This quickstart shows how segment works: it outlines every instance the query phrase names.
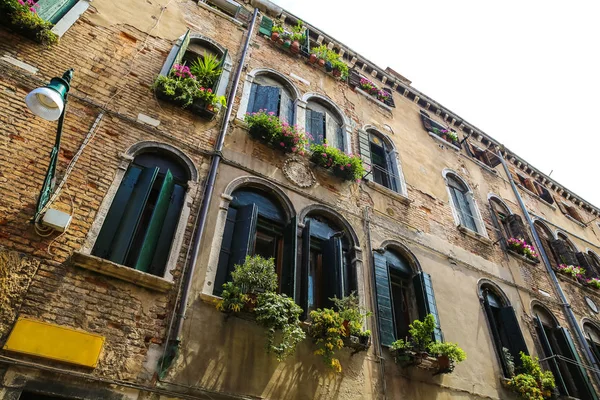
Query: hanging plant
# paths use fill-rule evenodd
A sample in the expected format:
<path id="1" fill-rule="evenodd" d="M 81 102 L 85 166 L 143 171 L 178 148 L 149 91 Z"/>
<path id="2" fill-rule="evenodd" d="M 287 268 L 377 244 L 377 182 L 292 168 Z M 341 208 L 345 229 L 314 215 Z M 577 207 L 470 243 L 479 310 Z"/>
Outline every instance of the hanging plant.
<path id="1" fill-rule="evenodd" d="M 326 139 L 323 144 L 315 144 L 311 145 L 310 149 L 312 153 L 311 161 L 324 168 L 331 169 L 334 174 L 345 180 L 354 180 L 358 182 L 365 175 L 365 170 L 360 156 L 344 153 L 343 151 L 328 145 Z"/>
<path id="2" fill-rule="evenodd" d="M 0 0 L 0 24 L 8 27 L 12 30 L 24 36 L 46 45 L 51 45 L 58 42 L 58 36 L 50 30 L 55 26 L 50 22 L 43 19 L 37 14 L 37 8 L 39 7 L 34 0 Z"/>

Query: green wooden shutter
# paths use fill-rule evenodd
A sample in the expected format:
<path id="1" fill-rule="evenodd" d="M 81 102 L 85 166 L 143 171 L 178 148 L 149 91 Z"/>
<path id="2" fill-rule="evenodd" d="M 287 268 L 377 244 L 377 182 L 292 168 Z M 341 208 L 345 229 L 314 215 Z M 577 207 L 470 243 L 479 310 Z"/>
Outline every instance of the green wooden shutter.
<path id="1" fill-rule="evenodd" d="M 312 221 L 308 220 L 303 230 L 302 235 L 302 263 L 301 280 L 300 305 L 304 311 L 303 316 L 305 320 L 308 316 L 309 298 L 308 300 L 309 292 L 309 288 L 310 258 L 310 250 L 311 222 Z"/>
<path id="2" fill-rule="evenodd" d="M 430 275 L 424 272 L 420 272 L 413 278 L 413 282 L 415 290 L 415 294 L 419 311 L 419 316 L 422 321 L 428 314 L 432 314 L 435 320 L 436 327 L 433 335 L 435 340 L 442 342 L 443 340 L 443 334 L 441 329 L 440 320 L 435 299 L 434 291 Z"/>
<path id="3" fill-rule="evenodd" d="M 182 39 L 177 41 L 166 60 L 160 73 L 160 75 L 167 76 L 175 64 L 180 64 L 184 55 L 187 50 L 190 40 L 190 32 L 189 28 L 184 35 Z"/>
<path id="4" fill-rule="evenodd" d="M 386 152 L 387 158 L 387 170 L 389 178 L 391 185 L 391 189 L 399 193 L 401 189 L 401 184 L 398 165 L 395 152 L 391 151 Z"/>
<path id="5" fill-rule="evenodd" d="M 133 165 L 131 165 L 125 174 L 117 192 L 114 197 L 110 208 L 106 216 L 99 234 L 92 250 L 92 255 L 106 259 L 110 258 L 111 246 L 123 217 L 126 206 L 141 175 L 143 168 Z"/>
<path id="6" fill-rule="evenodd" d="M 368 132 L 367 132 L 359 128 L 359 149 L 362 160 L 365 167 L 367 171 L 372 170 L 372 163 L 370 147 L 370 141 Z M 372 172 L 363 179 L 368 180 L 372 180 Z"/>
<path id="7" fill-rule="evenodd" d="M 145 233 L 142 246 L 134 268 L 143 272 L 147 272 L 154 255 L 167 213 L 175 185 L 173 176 L 169 169 L 167 170 L 149 223 Z"/>
<path id="8" fill-rule="evenodd" d="M 374 252 L 373 255 L 375 275 L 377 308 L 378 314 L 379 331 L 380 341 L 383 346 L 390 346 L 396 340 L 394 316 L 392 305 L 391 285 L 389 275 L 386 258 L 383 254 Z"/>
<path id="9" fill-rule="evenodd" d="M 231 253 L 229 263 L 229 270 L 226 278 L 229 279 L 229 273 L 233 271 L 236 265 L 240 265 L 244 263 L 246 256 L 253 254 L 256 234 L 258 212 L 258 208 L 256 204 L 252 203 L 240 208 L 239 208 L 236 216 L 235 227 L 232 238 Z"/>
<path id="10" fill-rule="evenodd" d="M 231 249 L 235 227 L 235 223 L 237 216 L 237 209 L 233 207 L 229 207 L 227 214 L 221 245 L 214 285 L 213 294 L 217 296 L 220 296 L 222 292 L 222 285 L 229 280 L 229 261 L 231 253 Z"/>
<path id="11" fill-rule="evenodd" d="M 536 330 L 538 335 L 538 339 L 540 343 L 546 358 L 553 357 L 555 353 L 549 341 L 540 318 L 536 314 L 535 319 Z M 558 363 L 556 358 L 552 358 L 547 361 L 554 376 L 556 384 L 561 394 L 567 394 L 569 393 L 566 386 L 559 368 Z"/>
<path id="12" fill-rule="evenodd" d="M 54 24 L 58 22 L 79 0 L 40 0 L 36 3 L 39 7 L 37 9 L 37 13 L 41 18 Z"/>
<path id="13" fill-rule="evenodd" d="M 283 264 L 281 280 L 281 292 L 298 301 L 296 297 L 296 287 L 295 282 L 297 271 L 297 216 L 294 216 L 286 227 L 284 234 L 284 249 Z"/>
<path id="14" fill-rule="evenodd" d="M 317 144 L 322 144 L 325 137 L 325 130 L 324 132 L 325 124 L 325 114 L 314 110 L 306 109 L 306 132 L 311 134 L 312 138 L 312 143 Z"/>
<path id="15" fill-rule="evenodd" d="M 280 110 L 280 114 L 282 121 L 286 122 L 291 125 L 295 125 L 294 114 L 294 101 L 289 97 L 285 91 L 280 92 L 281 99 Z"/>
<path id="16" fill-rule="evenodd" d="M 341 298 L 343 297 L 343 282 L 344 280 L 342 266 L 343 268 L 343 259 L 341 240 L 337 237 L 332 237 L 324 243 L 323 256 L 323 261 L 322 282 L 314 282 L 319 287 L 322 294 L 323 307 L 331 308 L 334 306 L 332 301 L 329 299 L 334 297 Z"/>
<path id="17" fill-rule="evenodd" d="M 119 264 L 124 264 L 130 251 L 132 242 L 140 221 L 153 185 L 158 174 L 159 168 L 145 168 L 142 172 L 139 179 L 136 184 L 130 199 L 125 208 L 119 228 L 115 235 L 112 248 L 109 259 Z"/>
<path id="18" fill-rule="evenodd" d="M 498 310 L 500 323 L 508 343 L 504 344 L 504 347 L 508 348 L 515 359 L 514 361 L 516 367 L 523 366 L 520 357 L 520 353 L 522 352 L 529 356 L 529 353 L 517 319 L 514 310 L 512 306 L 506 306 L 508 307 L 503 307 Z"/>
<path id="19" fill-rule="evenodd" d="M 502 348 L 506 347 L 502 342 L 498 325 L 496 321 L 495 315 L 491 305 L 489 303 L 487 293 L 484 293 L 484 297 L 483 301 L 484 309 L 489 325 L 492 337 L 501 362 L 501 366 L 505 377 L 510 378 L 510 373 L 507 361 L 504 355 Z M 515 366 L 517 365 L 521 365 L 520 356 L 518 353 L 516 354 L 513 353 L 514 350 L 507 348 L 510 352 L 514 359 Z"/>
<path id="20" fill-rule="evenodd" d="M 598 400 L 598 396 L 596 394 L 581 360 L 569 331 L 564 327 L 558 327 L 556 330 L 556 337 L 560 347 L 564 352 L 562 355 L 576 362 L 578 364 L 566 363 L 567 366 L 573 379 L 578 392 L 575 396 L 583 400 Z"/>
<path id="21" fill-rule="evenodd" d="M 186 191 L 186 188 L 180 185 L 175 184 L 166 215 L 153 258 L 150 265 L 148 272 L 154 275 L 162 276 L 168 259 L 172 244 L 179 221 Z"/>
<path id="22" fill-rule="evenodd" d="M 274 25 L 272 20 L 266 16 L 263 15 L 261 21 L 259 29 L 259 33 L 270 37 L 273 26 Z"/>
<path id="23" fill-rule="evenodd" d="M 225 63 L 226 58 L 228 54 L 228 50 L 225 50 L 225 51 L 219 63 L 218 69 L 221 69 L 221 73 L 215 81 L 212 88 L 214 94 L 215 93 L 216 95 L 221 80 L 223 75 L 223 71 L 222 70 Z"/>

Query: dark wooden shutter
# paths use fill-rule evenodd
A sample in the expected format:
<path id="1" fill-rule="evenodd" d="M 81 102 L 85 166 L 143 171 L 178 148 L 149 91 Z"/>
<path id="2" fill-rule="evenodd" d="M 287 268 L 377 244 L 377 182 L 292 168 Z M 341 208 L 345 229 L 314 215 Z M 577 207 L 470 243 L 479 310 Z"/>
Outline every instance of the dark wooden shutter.
<path id="1" fill-rule="evenodd" d="M 310 132 L 313 137 L 313 143 L 318 144 L 322 144 L 325 138 L 325 114 L 317 111 L 311 110 L 310 116 L 311 118 L 310 127 L 311 125 L 311 132 Z"/>
<path id="2" fill-rule="evenodd" d="M 253 85 L 249 102 L 248 112 L 252 113 L 262 110 L 268 112 L 272 112 L 279 116 L 279 112 L 280 88 L 278 87 L 269 86 Z"/>
<path id="3" fill-rule="evenodd" d="M 512 306 L 499 308 L 498 313 L 502 328 L 508 341 L 504 346 L 508 349 L 515 359 L 515 366 L 518 367 L 523 366 L 520 357 L 520 353 L 522 352 L 529 356 L 529 353 L 517 319 L 514 310 Z"/>
<path id="4" fill-rule="evenodd" d="M 551 246 L 555 253 L 558 258 L 559 263 L 570 265 L 577 265 L 578 262 L 574 252 L 573 253 L 565 240 L 561 239 L 557 239 L 550 242 Z"/>
<path id="5" fill-rule="evenodd" d="M 308 220 L 303 230 L 302 235 L 302 261 L 301 282 L 300 305 L 304 311 L 303 316 L 305 320 L 308 316 L 308 295 L 309 283 L 310 261 L 310 241 L 311 231 L 310 227 L 312 221 Z"/>
<path id="6" fill-rule="evenodd" d="M 296 266 L 297 260 L 297 218 L 295 215 L 286 227 L 284 234 L 284 249 L 283 264 L 281 280 L 281 292 L 298 301 L 296 297 L 295 282 L 296 274 L 297 270 Z"/>
<path id="7" fill-rule="evenodd" d="M 180 64 L 184 55 L 187 50 L 190 40 L 190 30 L 188 29 L 182 39 L 177 41 L 173 48 L 161 70 L 160 75 L 167 76 L 175 64 Z"/>
<path id="8" fill-rule="evenodd" d="M 271 35 L 272 30 L 273 26 L 274 25 L 272 20 L 266 16 L 263 15 L 261 21 L 259 29 L 259 33 L 270 37 Z"/>
<path id="9" fill-rule="evenodd" d="M 38 7 L 36 12 L 38 16 L 45 20 L 55 24 L 79 1 L 77 0 L 40 0 L 36 3 Z"/>
<path id="10" fill-rule="evenodd" d="M 291 125 L 295 125 L 294 112 L 294 101 L 288 96 L 286 92 L 282 90 L 281 93 L 281 107 L 280 113 L 283 121 L 284 121 Z"/>
<path id="11" fill-rule="evenodd" d="M 369 133 L 359 128 L 359 149 L 362 161 L 367 171 L 372 170 L 372 161 L 371 157 L 370 144 Z M 368 180 L 372 180 L 372 172 L 363 179 Z"/>
<path id="12" fill-rule="evenodd" d="M 473 215 L 471 213 L 471 207 L 465 193 L 456 188 L 451 185 L 450 191 L 454 201 L 456 207 L 456 211 L 458 212 L 460 221 L 465 227 L 473 231 L 477 232 L 477 229 Z"/>
<path id="13" fill-rule="evenodd" d="M 248 102 L 248 104 L 246 112 L 248 113 L 252 113 L 256 112 L 255 109 L 254 105 L 256 96 L 256 92 L 259 86 L 258 84 L 254 83 L 252 83 L 249 97 Z"/>
<path id="14" fill-rule="evenodd" d="M 374 252 L 373 255 L 375 274 L 377 309 L 377 313 L 379 328 L 380 341 L 383 346 L 390 346 L 396 340 L 394 314 L 392 307 L 391 285 L 389 275 L 386 258 L 383 254 Z"/>
<path id="15" fill-rule="evenodd" d="M 594 261 L 591 256 L 586 253 L 578 252 L 575 254 L 578 262 L 578 265 L 586 270 L 586 276 L 591 278 L 592 277 L 597 277 L 597 272 L 595 266 Z"/>
<path id="16" fill-rule="evenodd" d="M 229 263 L 229 273 L 234 270 L 235 265 L 240 265 L 244 263 L 245 257 L 253 254 L 256 232 L 258 212 L 258 208 L 256 204 L 252 203 L 239 208 L 236 216 L 235 227 L 233 233 L 231 247 L 231 251 Z"/>
<path id="17" fill-rule="evenodd" d="M 115 235 L 109 258 L 112 261 L 119 264 L 123 264 L 128 256 L 135 233 L 137 229 L 153 185 L 159 172 L 159 168 L 144 168 L 128 202 L 126 206 L 118 229 Z"/>
<path id="18" fill-rule="evenodd" d="M 170 170 L 167 170 L 156 202 L 147 228 L 144 237 L 140 252 L 136 262 L 134 268 L 143 272 L 147 272 L 151 263 L 167 213 L 174 188 L 174 179 Z"/>
<path id="19" fill-rule="evenodd" d="M 413 282 L 415 290 L 415 295 L 419 311 L 419 317 L 422 321 L 428 314 L 432 314 L 435 320 L 436 327 L 434 333 L 434 339 L 441 342 L 443 341 L 443 334 L 441 328 L 439 316 L 435 299 L 434 290 L 432 284 L 431 276 L 424 272 L 420 272 L 413 278 Z"/>
<path id="20" fill-rule="evenodd" d="M 360 82 L 361 78 L 360 74 L 354 70 L 351 70 L 349 76 L 348 82 L 351 87 L 353 87 L 360 86 Z"/>
<path id="21" fill-rule="evenodd" d="M 337 140 L 338 146 L 342 151 L 346 152 L 346 140 L 345 130 L 343 126 L 338 126 L 336 132 L 337 136 Z"/>
<path id="22" fill-rule="evenodd" d="M 582 365 L 582 361 L 576 349 L 575 345 L 569 332 L 565 327 L 559 327 L 555 329 L 556 334 L 556 338 L 563 353 L 562 355 L 576 362 L 578 364 L 569 363 L 567 362 L 566 364 L 573 379 L 578 392 L 576 396 L 582 400 L 599 400 L 592 385 L 585 369 Z"/>
<path id="23" fill-rule="evenodd" d="M 504 356 L 502 349 L 504 346 L 501 339 L 498 325 L 496 322 L 496 318 L 491 306 L 489 303 L 487 293 L 484 293 L 483 304 L 485 313 L 490 327 L 491 333 L 498 355 L 500 359 L 502 369 L 505 377 L 510 377 L 510 372 L 508 366 L 507 361 Z M 520 365 L 520 358 L 518 354 L 513 354 L 511 350 L 507 349 L 511 352 L 511 354 L 514 358 L 515 366 L 517 363 L 518 359 Z"/>
<path id="24" fill-rule="evenodd" d="M 133 165 L 131 165 L 125 174 L 117 192 L 113 200 L 110 208 L 106 216 L 99 234 L 93 247 L 92 254 L 98 257 L 106 259 L 110 258 L 110 252 L 112 243 L 123 217 L 126 206 L 134 190 L 136 184 L 144 168 Z"/>
<path id="25" fill-rule="evenodd" d="M 323 307 L 332 308 L 334 303 L 329 299 L 334 297 L 341 298 L 343 297 L 343 280 L 344 282 L 343 272 L 342 247 L 340 238 L 336 237 L 332 237 L 324 243 L 323 254 L 323 261 L 322 282 L 314 282 L 321 289 L 323 303 Z"/>
<path id="26" fill-rule="evenodd" d="M 511 214 L 506 217 L 505 221 L 513 238 L 519 238 L 524 239 L 527 243 L 531 244 L 529 236 L 528 236 L 526 228 L 520 215 L 515 214 Z"/>
<path id="27" fill-rule="evenodd" d="M 228 281 L 229 277 L 229 262 L 231 254 L 231 251 L 233 236 L 238 209 L 230 206 L 228 210 L 221 245 L 218 264 L 215 279 L 213 291 L 215 295 L 220 296 L 222 292 L 222 285 Z"/>
<path id="28" fill-rule="evenodd" d="M 535 323 L 539 341 L 543 350 L 545 358 L 553 357 L 555 354 L 549 341 L 540 318 L 536 314 L 535 319 Z M 554 376 L 556 384 L 561 394 L 569 394 L 567 389 L 558 365 L 558 362 L 556 358 L 551 358 L 547 360 L 547 361 L 551 371 Z"/>
<path id="29" fill-rule="evenodd" d="M 307 58 L 310 54 L 310 33 L 309 29 L 305 29 L 305 39 L 300 48 L 302 54 Z"/>
<path id="30" fill-rule="evenodd" d="M 390 107 L 396 108 L 395 107 L 395 105 L 392 94 L 392 89 L 385 87 L 381 89 L 389 94 L 389 97 L 383 102 Z"/>
<path id="31" fill-rule="evenodd" d="M 153 258 L 148 272 L 152 274 L 162 276 L 164 273 L 164 269 L 168 259 L 172 244 L 179 221 L 181 213 L 181 209 L 185 198 L 186 188 L 180 185 L 175 184 L 166 215 Z"/>
<path id="32" fill-rule="evenodd" d="M 388 173 L 391 186 L 390 190 L 391 189 L 399 193 L 401 189 L 401 182 L 399 173 L 398 162 L 396 158 L 396 153 L 393 151 L 387 151 L 387 159 Z"/>

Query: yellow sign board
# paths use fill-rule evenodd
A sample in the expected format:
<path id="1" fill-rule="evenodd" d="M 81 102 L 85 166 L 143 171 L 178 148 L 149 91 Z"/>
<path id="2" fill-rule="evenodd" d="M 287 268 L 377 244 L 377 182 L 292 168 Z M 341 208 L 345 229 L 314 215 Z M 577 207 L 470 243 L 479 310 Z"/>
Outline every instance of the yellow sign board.
<path id="1" fill-rule="evenodd" d="M 103 336 L 26 318 L 20 317 L 16 323 L 4 347 L 5 350 L 26 354 L 93 368 L 97 365 L 100 353 L 105 340 Z"/>

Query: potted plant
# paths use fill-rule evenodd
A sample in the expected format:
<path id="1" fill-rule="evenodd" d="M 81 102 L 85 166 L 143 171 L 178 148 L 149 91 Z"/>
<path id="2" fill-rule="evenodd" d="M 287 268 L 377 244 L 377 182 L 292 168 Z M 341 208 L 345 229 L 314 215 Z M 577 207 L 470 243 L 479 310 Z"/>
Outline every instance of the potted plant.
<path id="1" fill-rule="evenodd" d="M 596 289 L 600 289 L 600 279 L 595 278 L 591 278 L 586 280 L 587 285 L 595 288 Z"/>
<path id="2" fill-rule="evenodd" d="M 291 42 L 290 51 L 295 54 L 299 53 L 300 49 L 300 41 L 305 42 L 305 30 L 302 25 L 302 21 L 298 19 L 297 25 L 292 28 L 292 33 L 290 37 Z"/>
<path id="3" fill-rule="evenodd" d="M 340 299 L 336 298 L 331 298 L 338 313 L 343 319 L 343 326 L 345 334 L 344 343 L 346 347 L 350 347 L 358 351 L 368 348 L 371 332 L 368 330 L 363 330 L 363 321 L 373 314 L 359 305 L 359 300 L 354 291 L 348 295 Z"/>
<path id="4" fill-rule="evenodd" d="M 242 290 L 242 293 L 256 295 L 259 293 L 270 292 L 277 290 L 277 275 L 275 271 L 274 258 L 266 259 L 259 255 L 253 256 L 246 256 L 245 260 L 243 264 L 234 266 L 234 270 L 231 274 L 233 283 Z"/>
<path id="5" fill-rule="evenodd" d="M 40 17 L 37 13 L 38 6 L 36 0 L 0 0 L 0 24 L 6 26 L 12 30 L 22 35 L 45 45 L 51 45 L 58 42 L 58 37 L 55 33 L 51 31 L 54 25 Z"/>
<path id="6" fill-rule="evenodd" d="M 319 59 L 316 53 L 312 52 L 311 53 L 309 57 L 309 61 L 311 64 L 315 64 Z"/>
<path id="7" fill-rule="evenodd" d="M 271 34 L 271 40 L 275 42 L 278 42 L 281 35 L 284 31 L 283 27 L 279 25 L 275 25 L 272 27 Z"/>
<path id="8" fill-rule="evenodd" d="M 364 175 L 365 171 L 361 157 L 357 155 L 347 154 L 337 148 L 329 146 L 325 139 L 323 144 L 315 144 L 311 145 L 310 149 L 312 153 L 311 157 L 311 161 L 320 166 L 327 169 L 331 169 L 335 175 L 340 177 L 345 180 L 354 180 L 358 182 Z"/>
<path id="9" fill-rule="evenodd" d="M 456 364 L 465 360 L 466 358 L 466 354 L 456 343 L 444 342 L 436 342 L 429 343 L 428 348 L 429 354 L 437 358 L 439 373 L 448 373 L 452 372 Z"/>
<path id="10" fill-rule="evenodd" d="M 569 276 L 579 281 L 584 281 L 585 277 L 586 270 L 583 268 L 579 266 L 560 264 L 557 269 L 558 272 L 565 275 Z"/>
<path id="11" fill-rule="evenodd" d="M 319 349 L 314 353 L 323 357 L 325 364 L 337 372 L 341 372 L 342 368 L 338 358 L 334 357 L 336 351 L 342 348 L 345 345 L 342 339 L 345 335 L 345 330 L 343 326 L 344 319 L 338 313 L 331 309 L 326 308 L 311 311 L 310 315 L 311 323 L 308 334 L 313 338 L 314 343 L 318 345 Z"/>
<path id="12" fill-rule="evenodd" d="M 520 373 L 512 376 L 506 385 L 509 389 L 516 393 L 519 399 L 528 400 L 542 400 L 551 398 L 555 387 L 555 382 L 554 377 L 551 371 L 542 371 L 538 358 L 531 357 L 521 352 L 520 354 L 522 365 Z"/>
<path id="13" fill-rule="evenodd" d="M 244 118 L 249 127 L 249 132 L 251 136 L 262 141 L 271 146 L 287 153 L 293 153 L 304 156 L 309 143 L 309 135 L 303 132 L 295 125 L 290 125 L 285 122 L 281 122 L 279 118 L 272 112 L 266 112 L 262 110 L 254 113 L 247 113 Z"/>
<path id="14" fill-rule="evenodd" d="M 525 257 L 530 260 L 534 261 L 538 261 L 538 256 L 536 251 L 534 247 L 530 245 L 522 238 L 512 238 L 512 237 L 508 239 L 507 244 L 508 248 L 514 252 Z"/>

